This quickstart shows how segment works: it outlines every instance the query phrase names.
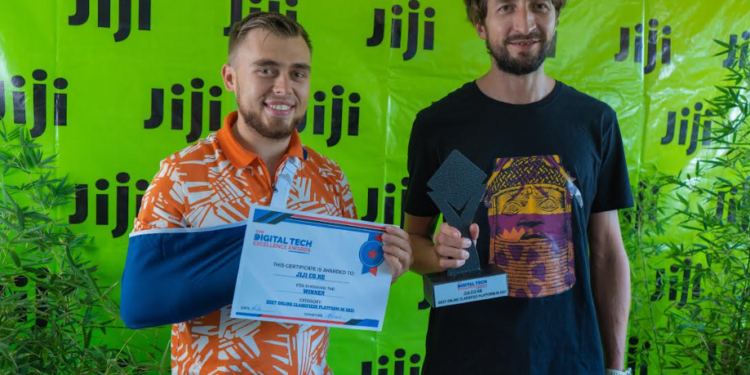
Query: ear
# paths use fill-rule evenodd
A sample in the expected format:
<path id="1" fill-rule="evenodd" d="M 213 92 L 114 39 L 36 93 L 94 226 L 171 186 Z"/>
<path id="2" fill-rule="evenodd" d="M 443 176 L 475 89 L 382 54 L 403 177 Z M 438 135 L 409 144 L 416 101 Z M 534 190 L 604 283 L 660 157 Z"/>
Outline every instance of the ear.
<path id="1" fill-rule="evenodd" d="M 481 39 L 485 40 L 487 39 L 487 35 L 486 28 L 483 24 L 479 23 L 473 25 L 478 35 Z"/>
<path id="2" fill-rule="evenodd" d="M 235 92 L 236 81 L 237 77 L 234 67 L 229 64 L 225 64 L 222 68 L 222 76 L 224 85 L 227 91 Z"/>

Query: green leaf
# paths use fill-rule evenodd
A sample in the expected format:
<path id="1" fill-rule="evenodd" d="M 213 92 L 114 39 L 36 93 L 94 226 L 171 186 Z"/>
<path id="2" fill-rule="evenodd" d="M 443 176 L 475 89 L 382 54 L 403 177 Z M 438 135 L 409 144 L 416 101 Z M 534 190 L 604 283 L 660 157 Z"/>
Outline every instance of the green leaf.
<path id="1" fill-rule="evenodd" d="M 10 254 L 13 262 L 16 267 L 21 268 L 22 266 L 21 260 L 20 259 L 17 253 L 13 250 L 8 249 L 8 251 Z"/>
<path id="2" fill-rule="evenodd" d="M 727 48 L 727 50 L 732 50 L 733 48 L 733 47 L 726 43 L 722 41 L 717 39 L 713 39 L 713 41 L 723 47 Z"/>

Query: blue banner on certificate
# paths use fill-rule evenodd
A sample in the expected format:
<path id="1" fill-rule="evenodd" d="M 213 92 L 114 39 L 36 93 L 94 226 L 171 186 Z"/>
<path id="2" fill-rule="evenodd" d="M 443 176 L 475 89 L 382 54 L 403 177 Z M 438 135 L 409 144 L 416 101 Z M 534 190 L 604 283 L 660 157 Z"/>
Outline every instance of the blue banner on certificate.
<path id="1" fill-rule="evenodd" d="M 385 225 L 355 220 L 311 214 L 302 212 L 253 207 L 248 220 L 231 314 L 232 318 L 240 318 L 378 331 L 382 329 L 392 274 L 391 266 L 385 261 L 382 246 L 382 235 L 385 231 Z"/>

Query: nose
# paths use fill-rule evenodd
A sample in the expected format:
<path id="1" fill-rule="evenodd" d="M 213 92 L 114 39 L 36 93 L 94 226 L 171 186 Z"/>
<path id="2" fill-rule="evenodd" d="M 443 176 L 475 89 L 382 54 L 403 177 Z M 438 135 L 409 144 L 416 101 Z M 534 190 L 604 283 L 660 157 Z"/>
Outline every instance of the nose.
<path id="1" fill-rule="evenodd" d="M 534 12 L 530 11 L 527 6 L 522 6 L 514 14 L 513 23 L 514 31 L 522 35 L 527 35 L 536 29 L 536 23 L 535 16 Z"/>
<path id="2" fill-rule="evenodd" d="M 273 91 L 275 95 L 283 97 L 288 96 L 291 92 L 291 87 L 289 79 L 286 75 L 280 74 L 274 81 Z"/>

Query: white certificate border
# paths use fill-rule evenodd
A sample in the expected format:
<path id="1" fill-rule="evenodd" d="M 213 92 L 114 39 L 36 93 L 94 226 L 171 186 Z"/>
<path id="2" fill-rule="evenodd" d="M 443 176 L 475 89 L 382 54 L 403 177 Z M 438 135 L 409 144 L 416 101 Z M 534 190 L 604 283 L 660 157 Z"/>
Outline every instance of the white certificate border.
<path id="1" fill-rule="evenodd" d="M 388 225 L 340 217 L 335 217 L 299 211 L 272 208 L 265 206 L 252 206 L 247 221 L 244 241 L 252 241 L 253 236 L 251 224 L 268 224 L 268 222 L 256 221 L 256 212 L 260 210 L 270 214 L 292 214 L 321 224 L 325 227 L 337 227 L 341 229 L 348 226 L 347 230 L 370 233 L 375 232 L 385 233 Z M 307 318 L 287 317 L 276 316 L 269 314 L 248 313 L 236 310 L 233 302 L 231 314 L 232 318 L 248 319 L 284 323 L 330 327 L 372 331 L 381 331 L 387 311 L 387 306 L 384 310 L 383 319 L 352 319 L 345 321 L 328 320 Z M 242 272 L 237 279 L 236 294 L 241 283 Z M 312 225 L 309 223 L 304 223 L 294 222 L 295 225 Z M 363 322 L 373 322 L 366 325 L 358 325 Z M 356 324 L 346 324 L 351 321 L 356 321 Z M 245 254 L 243 250 L 241 257 Z M 241 259 L 240 264 L 244 264 Z M 390 285 L 388 293 L 390 295 Z M 300 323 L 291 322 L 296 321 Z"/>

